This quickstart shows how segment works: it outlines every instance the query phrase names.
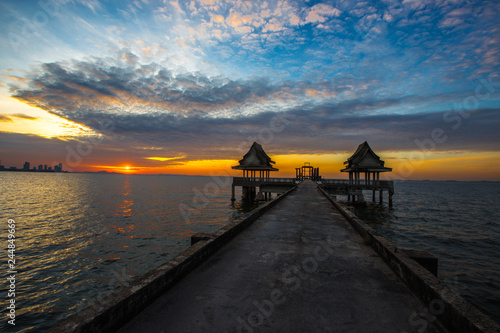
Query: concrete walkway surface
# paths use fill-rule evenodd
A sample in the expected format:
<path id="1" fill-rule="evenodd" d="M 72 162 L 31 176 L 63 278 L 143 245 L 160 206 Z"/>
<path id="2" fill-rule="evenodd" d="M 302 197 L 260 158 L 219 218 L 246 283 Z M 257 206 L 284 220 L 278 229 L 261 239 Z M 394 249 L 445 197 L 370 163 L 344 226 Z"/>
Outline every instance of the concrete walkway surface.
<path id="1" fill-rule="evenodd" d="M 425 307 L 405 286 L 318 190 L 314 182 L 304 181 L 290 194 L 167 292 L 119 331 L 120 333 L 137 332 L 382 332 L 437 332 L 431 317 L 424 319 Z"/>

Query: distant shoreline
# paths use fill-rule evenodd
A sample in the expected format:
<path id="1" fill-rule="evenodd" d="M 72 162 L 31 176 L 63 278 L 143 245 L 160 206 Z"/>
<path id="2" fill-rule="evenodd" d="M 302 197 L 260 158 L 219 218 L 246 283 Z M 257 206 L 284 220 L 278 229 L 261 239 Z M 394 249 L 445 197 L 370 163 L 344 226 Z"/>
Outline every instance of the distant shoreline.
<path id="1" fill-rule="evenodd" d="M 64 171 L 44 170 L 33 170 L 15 169 L 0 169 L 0 172 L 21 172 L 40 173 L 69 173 L 69 171 Z"/>

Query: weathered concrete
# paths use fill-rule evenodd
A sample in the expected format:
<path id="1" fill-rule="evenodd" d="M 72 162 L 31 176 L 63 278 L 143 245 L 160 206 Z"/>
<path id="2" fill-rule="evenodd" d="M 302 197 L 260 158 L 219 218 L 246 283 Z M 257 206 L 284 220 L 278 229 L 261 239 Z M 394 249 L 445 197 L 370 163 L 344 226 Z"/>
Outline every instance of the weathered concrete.
<path id="1" fill-rule="evenodd" d="M 425 304 L 429 305 L 431 317 L 439 320 L 448 329 L 452 332 L 500 332 L 500 326 L 490 318 L 485 315 L 449 288 L 441 281 L 414 260 L 409 257 L 404 249 L 399 249 L 386 239 L 378 235 L 374 229 L 358 218 L 351 212 L 330 197 L 328 193 L 320 188 L 320 190 L 325 196 L 329 200 L 360 234 L 392 269 L 405 283 Z"/>
<path id="2" fill-rule="evenodd" d="M 349 224 L 318 190 L 314 182 L 304 181 L 297 190 L 289 195 L 199 266 L 119 331 L 120 333 L 137 332 L 377 332 L 433 332 L 438 330 L 432 317 L 423 318 L 419 314 L 428 313 L 420 302 L 388 267 L 369 245 Z"/>
<path id="3" fill-rule="evenodd" d="M 294 188 L 284 194 L 254 210 L 247 215 L 223 227 L 207 240 L 201 240 L 159 267 L 150 271 L 143 276 L 101 300 L 96 302 L 82 311 L 77 313 L 49 330 L 50 333 L 114 332 L 149 305 L 164 292 L 174 285 L 186 275 L 220 248 L 226 244 L 240 232 L 246 228 L 263 214 L 286 197 Z"/>
<path id="4" fill-rule="evenodd" d="M 417 262 L 423 267 L 433 274 L 434 276 L 438 277 L 438 258 L 430 253 L 422 250 L 412 249 L 402 249 L 403 252 L 409 257 Z"/>
<path id="5" fill-rule="evenodd" d="M 191 245 L 193 245 L 200 241 L 207 241 L 211 239 L 213 239 L 217 236 L 213 233 L 205 232 L 200 232 L 193 234 L 191 237 Z"/>

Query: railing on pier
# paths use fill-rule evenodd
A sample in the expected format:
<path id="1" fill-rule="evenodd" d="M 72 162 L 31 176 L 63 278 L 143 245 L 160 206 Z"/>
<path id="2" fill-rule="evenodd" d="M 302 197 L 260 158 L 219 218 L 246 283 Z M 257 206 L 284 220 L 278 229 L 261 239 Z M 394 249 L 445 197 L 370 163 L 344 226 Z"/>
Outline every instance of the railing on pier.
<path id="1" fill-rule="evenodd" d="M 377 180 L 369 180 L 371 181 L 360 180 L 355 183 L 349 183 L 349 180 L 345 179 L 322 179 L 321 184 L 326 186 L 330 185 L 335 186 L 345 186 L 353 188 L 357 187 L 367 189 L 380 189 L 378 188 L 394 190 L 394 185 L 393 181 Z"/>
<path id="2" fill-rule="evenodd" d="M 316 182 L 330 193 L 340 194 L 348 196 L 348 200 L 352 199 L 354 203 L 355 197 L 363 201 L 363 190 L 369 190 L 373 191 L 372 200 L 375 201 L 375 192 L 379 190 L 379 200 L 381 205 L 384 190 L 388 192 L 389 202 L 389 207 L 392 207 L 392 196 L 394 192 L 394 186 L 393 181 L 377 180 L 359 180 L 353 183 L 346 179 L 322 179 Z M 254 177 L 233 177 L 232 190 L 232 196 L 231 200 L 235 201 L 235 187 L 239 186 L 243 188 L 243 197 L 255 197 L 257 186 L 267 199 L 267 193 L 282 193 L 302 181 L 295 178 L 276 178 Z"/>
<path id="3" fill-rule="evenodd" d="M 394 188 L 393 181 L 377 180 L 369 180 L 371 181 L 360 180 L 355 183 L 349 183 L 349 180 L 345 179 L 323 179 L 317 183 L 327 186 L 337 186 L 335 185 L 351 187 L 353 188 L 358 187 L 368 189 L 379 188 L 390 189 L 392 190 Z M 291 185 L 301 182 L 295 178 L 279 178 L 251 177 L 233 177 L 233 186 L 259 186 L 262 184 Z"/>
<path id="4" fill-rule="evenodd" d="M 252 178 L 248 177 L 233 177 L 233 186 L 259 186 L 263 184 L 284 185 L 294 185 L 299 182 L 294 178 L 274 178 L 256 177 Z"/>

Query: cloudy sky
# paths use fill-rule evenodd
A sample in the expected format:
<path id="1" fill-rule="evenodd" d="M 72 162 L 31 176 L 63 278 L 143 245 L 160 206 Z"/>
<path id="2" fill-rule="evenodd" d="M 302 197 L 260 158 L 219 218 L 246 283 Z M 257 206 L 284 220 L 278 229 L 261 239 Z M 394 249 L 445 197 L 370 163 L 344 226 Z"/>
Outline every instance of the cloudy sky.
<path id="1" fill-rule="evenodd" d="M 306 161 L 319 168 L 324 176 L 338 176 L 343 162 L 363 141 L 367 141 L 393 171 L 393 178 L 428 179 L 500 180 L 500 24 L 500 5 L 499 1 L 418 0 L 362 2 L 358 1 L 158 1 L 40 0 L 40 1 L 0 1 L 0 159 L 2 165 L 21 167 L 25 160 L 34 165 L 63 163 L 68 170 L 198 174 L 223 173 L 242 156 L 255 140 L 261 144 L 280 170 L 279 176 L 292 175 Z"/>

